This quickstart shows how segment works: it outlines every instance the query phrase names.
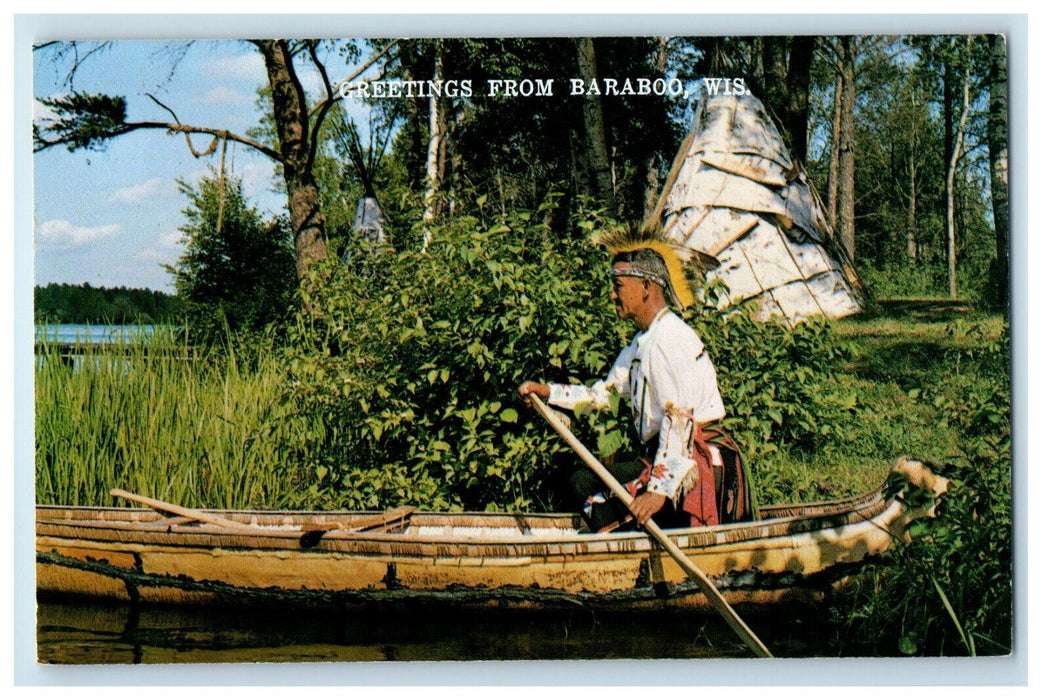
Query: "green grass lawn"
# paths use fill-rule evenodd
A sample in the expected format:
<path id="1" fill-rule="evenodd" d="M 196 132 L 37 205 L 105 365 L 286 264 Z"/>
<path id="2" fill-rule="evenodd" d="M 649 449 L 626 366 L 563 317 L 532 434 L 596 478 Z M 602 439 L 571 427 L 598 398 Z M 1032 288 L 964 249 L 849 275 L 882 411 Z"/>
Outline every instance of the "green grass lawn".
<path id="1" fill-rule="evenodd" d="M 874 567 L 856 580 L 863 582 L 833 602 L 827 617 L 841 644 L 840 653 L 850 655 L 1000 655 L 1012 651 L 1012 536 L 1010 368 L 1008 330 L 1001 316 L 979 313 L 937 302 L 910 305 L 835 323 L 834 330 L 843 341 L 852 343 L 854 352 L 841 369 L 863 392 L 867 418 L 857 426 L 854 444 L 839 446 L 846 461 L 853 460 L 858 474 L 867 449 L 898 452 L 943 462 L 939 468 L 952 484 L 937 509 L 937 519 L 912 526 L 910 545 L 893 550 L 887 564 Z"/>
<path id="2" fill-rule="evenodd" d="M 843 496 L 879 486 L 897 457 L 904 455 L 938 461 L 950 461 L 964 450 L 958 422 L 945 418 L 944 406 L 959 408 L 972 394 L 991 393 L 995 382 L 1007 381 L 1009 358 L 1002 340 L 1006 330 L 1001 316 L 948 308 L 929 313 L 923 305 L 908 310 L 868 314 L 832 323 L 833 335 L 850 349 L 829 375 L 827 392 L 856 397 L 855 408 L 838 415 L 840 432 L 805 451 L 786 445 L 763 456 L 753 464 L 761 502 L 810 501 Z"/>

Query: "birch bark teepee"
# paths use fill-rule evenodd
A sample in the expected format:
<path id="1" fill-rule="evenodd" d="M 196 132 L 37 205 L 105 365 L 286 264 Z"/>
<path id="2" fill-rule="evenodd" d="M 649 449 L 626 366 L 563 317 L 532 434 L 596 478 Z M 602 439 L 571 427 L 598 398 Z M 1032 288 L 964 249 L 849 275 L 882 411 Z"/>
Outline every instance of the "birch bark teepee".
<path id="1" fill-rule="evenodd" d="M 719 266 L 707 272 L 708 279 L 719 278 L 729 289 L 720 301 L 722 307 L 733 301 L 754 301 L 754 314 L 764 321 L 778 316 L 793 322 L 812 316 L 840 318 L 862 310 L 862 287 L 849 259 L 836 243 L 831 228 L 802 168 L 792 159 L 774 123 L 758 99 L 750 95 L 703 95 L 692 129 L 680 149 L 656 211 L 663 217 L 665 235 L 672 243 L 719 259 Z"/>

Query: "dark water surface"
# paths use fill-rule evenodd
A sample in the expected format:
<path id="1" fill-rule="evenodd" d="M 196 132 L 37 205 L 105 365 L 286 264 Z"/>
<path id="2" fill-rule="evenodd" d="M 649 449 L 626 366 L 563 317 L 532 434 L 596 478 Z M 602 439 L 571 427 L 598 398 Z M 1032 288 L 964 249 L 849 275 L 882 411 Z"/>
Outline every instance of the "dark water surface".
<path id="1" fill-rule="evenodd" d="M 750 658 L 750 653 L 721 618 L 682 613 L 608 614 L 583 609 L 539 614 L 516 612 L 437 611 L 407 607 L 379 612 L 268 611 L 232 609 L 112 606 L 73 602 L 40 602 L 37 613 L 37 661 L 48 664 L 130 664 L 361 661 L 525 660 Z M 821 632 L 818 611 L 801 609 L 743 617 L 776 656 L 823 656 L 829 652 L 818 647 L 827 636 Z"/>

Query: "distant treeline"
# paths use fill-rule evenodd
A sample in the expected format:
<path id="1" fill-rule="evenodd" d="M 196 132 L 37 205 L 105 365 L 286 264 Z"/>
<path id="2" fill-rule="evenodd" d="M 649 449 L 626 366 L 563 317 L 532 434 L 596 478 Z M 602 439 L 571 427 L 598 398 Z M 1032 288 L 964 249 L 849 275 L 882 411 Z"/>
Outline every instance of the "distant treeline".
<path id="1" fill-rule="evenodd" d="M 115 324 L 146 323 L 167 323 L 179 321 L 183 311 L 182 301 L 176 296 L 148 289 L 108 288 L 96 288 L 86 283 L 78 285 L 52 283 L 42 287 L 37 285 L 34 290 L 34 318 L 36 322 L 60 323 Z"/>

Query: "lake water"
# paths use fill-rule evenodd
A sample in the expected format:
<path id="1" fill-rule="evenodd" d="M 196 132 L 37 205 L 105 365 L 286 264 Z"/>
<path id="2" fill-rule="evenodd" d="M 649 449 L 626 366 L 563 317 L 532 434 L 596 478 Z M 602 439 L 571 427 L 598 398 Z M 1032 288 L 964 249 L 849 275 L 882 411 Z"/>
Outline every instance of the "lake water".
<path id="1" fill-rule="evenodd" d="M 133 325 L 115 326 L 84 324 L 37 324 L 35 328 L 36 341 L 47 340 L 60 343 L 70 343 L 94 344 L 115 342 L 147 337 L 155 332 L 157 327 L 152 325 Z"/>
<path id="2" fill-rule="evenodd" d="M 720 617 L 678 613 L 606 614 L 584 609 L 544 613 L 452 612 L 409 606 L 370 612 L 204 609 L 42 601 L 37 609 L 37 650 L 39 662 L 51 664 L 155 664 L 178 663 L 441 661 L 751 658 L 751 654 Z M 817 610 L 806 608 L 746 617 L 749 625 L 778 657 L 825 656 L 827 635 Z"/>

